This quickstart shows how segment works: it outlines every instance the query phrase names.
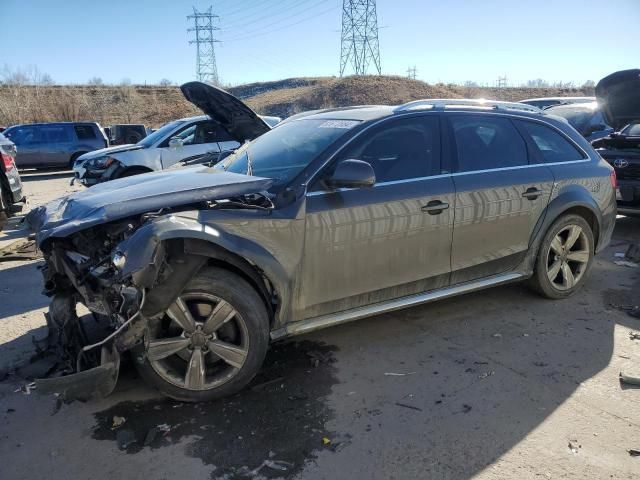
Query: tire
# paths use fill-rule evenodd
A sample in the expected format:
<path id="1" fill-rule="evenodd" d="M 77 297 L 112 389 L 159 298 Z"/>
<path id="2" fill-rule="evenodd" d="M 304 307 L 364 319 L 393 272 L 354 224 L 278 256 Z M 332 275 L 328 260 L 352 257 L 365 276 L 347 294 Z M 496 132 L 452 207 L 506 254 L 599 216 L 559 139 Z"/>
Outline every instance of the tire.
<path id="1" fill-rule="evenodd" d="M 540 246 L 535 264 L 534 274 L 531 280 L 531 284 L 542 296 L 552 299 L 560 299 L 569 297 L 579 290 L 584 284 L 593 261 L 594 251 L 594 236 L 591 227 L 583 217 L 570 213 L 559 218 L 554 222 L 545 235 Z"/>
<path id="2" fill-rule="evenodd" d="M 190 402 L 208 401 L 228 396 L 239 391 L 250 382 L 262 366 L 269 343 L 269 324 L 267 310 L 258 292 L 240 276 L 222 268 L 204 268 L 186 286 L 176 301 L 162 318 L 151 321 L 143 343 L 132 350 L 135 365 L 142 378 L 165 395 L 176 400 Z M 186 306 L 197 328 L 190 333 L 183 326 L 190 321 L 186 315 L 178 314 Z M 208 319 L 222 326 L 213 331 L 213 339 L 206 340 Z"/>
<path id="3" fill-rule="evenodd" d="M 133 167 L 125 170 L 120 174 L 119 174 L 117 178 L 124 178 L 132 176 L 146 173 L 150 173 L 152 171 L 147 169 L 138 167 Z"/>

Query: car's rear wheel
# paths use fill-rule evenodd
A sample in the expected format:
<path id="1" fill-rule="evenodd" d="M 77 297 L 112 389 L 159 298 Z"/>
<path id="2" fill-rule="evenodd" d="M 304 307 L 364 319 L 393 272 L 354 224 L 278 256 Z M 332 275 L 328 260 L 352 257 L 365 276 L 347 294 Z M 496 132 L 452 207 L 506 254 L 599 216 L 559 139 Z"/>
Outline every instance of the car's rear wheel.
<path id="1" fill-rule="evenodd" d="M 193 402 L 210 400 L 230 395 L 240 390 L 255 376 L 263 362 L 269 342 L 269 326 L 266 308 L 256 290 L 241 277 L 224 269 L 206 268 L 190 281 L 180 295 L 161 318 L 151 321 L 143 346 L 134 348 L 134 361 L 142 377 L 164 394 L 177 400 Z"/>
<path id="2" fill-rule="evenodd" d="M 576 292 L 584 283 L 592 263 L 594 252 L 594 237 L 591 227 L 583 217 L 571 214 L 560 217 L 547 231 L 540 247 L 532 280 L 534 287 L 544 296 L 554 299 L 565 298 Z"/>

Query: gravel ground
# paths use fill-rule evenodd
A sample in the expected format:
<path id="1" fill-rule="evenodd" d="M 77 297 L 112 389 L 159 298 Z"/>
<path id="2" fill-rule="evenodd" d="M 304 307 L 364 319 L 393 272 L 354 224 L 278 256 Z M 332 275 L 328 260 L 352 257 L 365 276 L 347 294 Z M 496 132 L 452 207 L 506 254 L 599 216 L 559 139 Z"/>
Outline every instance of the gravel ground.
<path id="1" fill-rule="evenodd" d="M 9 375 L 0 385 L 0 479 L 60 478 L 124 479 L 133 478 L 259 478 L 340 479 L 345 478 L 532 479 L 639 478 L 640 458 L 629 455 L 629 449 L 640 449 L 640 390 L 620 386 L 619 371 L 640 377 L 640 340 L 632 340 L 629 333 L 640 333 L 640 320 L 627 315 L 623 307 L 640 304 L 640 269 L 614 265 L 614 253 L 640 241 L 640 220 L 620 218 L 611 247 L 597 257 L 586 287 L 570 299 L 553 302 L 535 296 L 523 285 L 511 285 L 363 320 L 273 345 L 265 367 L 249 389 L 227 400 L 193 406 L 166 400 L 140 382 L 133 370 L 125 364 L 115 394 L 105 399 L 84 403 L 58 404 L 54 398 L 16 391 L 47 365 L 30 364 Z M 42 294 L 37 262 L 0 262 L 0 367 L 21 365 L 33 352 L 31 335 L 42 336 L 46 301 Z M 68 173 L 23 175 L 32 206 L 78 188 L 68 186 Z M 0 234 L 0 247 L 19 237 L 20 233 L 11 228 Z"/>

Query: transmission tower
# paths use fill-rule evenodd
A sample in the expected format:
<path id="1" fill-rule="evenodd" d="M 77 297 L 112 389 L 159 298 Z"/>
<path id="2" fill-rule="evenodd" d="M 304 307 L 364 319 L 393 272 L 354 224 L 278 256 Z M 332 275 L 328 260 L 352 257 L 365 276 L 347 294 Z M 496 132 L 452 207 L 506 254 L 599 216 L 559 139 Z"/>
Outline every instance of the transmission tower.
<path id="1" fill-rule="evenodd" d="M 343 0 L 341 45 L 340 76 L 344 74 L 347 64 L 351 64 L 356 75 L 365 75 L 370 64 L 372 61 L 379 76 L 381 73 L 376 6 L 376 0 Z"/>
<path id="2" fill-rule="evenodd" d="M 194 27 L 187 30 L 189 32 L 195 32 L 195 39 L 189 41 L 189 44 L 196 44 L 197 52 L 197 77 L 199 81 L 208 82 L 218 85 L 219 81 L 215 56 L 214 43 L 220 42 L 214 38 L 214 30 L 219 30 L 219 28 L 213 26 L 213 20 L 220 17 L 212 13 L 212 5 L 207 10 L 200 12 L 193 6 L 193 14 L 187 16 L 187 20 L 194 20 Z"/>
<path id="3" fill-rule="evenodd" d="M 507 76 L 505 75 L 503 76 L 499 76 L 497 80 L 496 85 L 499 88 L 506 88 L 507 86 Z"/>
<path id="4" fill-rule="evenodd" d="M 407 69 L 407 78 L 415 80 L 416 78 L 416 74 L 417 70 L 415 66 L 413 68 L 409 67 Z"/>

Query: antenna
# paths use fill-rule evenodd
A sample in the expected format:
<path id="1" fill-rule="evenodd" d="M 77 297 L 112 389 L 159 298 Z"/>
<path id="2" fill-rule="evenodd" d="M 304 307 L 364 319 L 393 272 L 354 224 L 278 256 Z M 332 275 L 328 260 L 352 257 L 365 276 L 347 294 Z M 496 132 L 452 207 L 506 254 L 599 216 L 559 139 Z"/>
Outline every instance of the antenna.
<path id="1" fill-rule="evenodd" d="M 340 70 L 340 76 L 344 75 L 348 63 L 353 67 L 355 75 L 365 75 L 372 61 L 377 74 L 381 75 L 376 5 L 376 0 L 343 0 L 342 24 Z"/>
<path id="2" fill-rule="evenodd" d="M 200 12 L 193 6 L 193 14 L 186 17 L 189 20 L 193 19 L 195 27 L 187 29 L 188 32 L 195 32 L 195 40 L 190 40 L 189 44 L 196 44 L 197 52 L 197 77 L 199 81 L 208 82 L 217 85 L 219 81 L 214 47 L 214 43 L 219 42 L 214 36 L 214 30 L 219 30 L 219 28 L 213 26 L 213 18 L 219 19 L 219 16 L 212 13 L 212 5 L 207 10 Z"/>

